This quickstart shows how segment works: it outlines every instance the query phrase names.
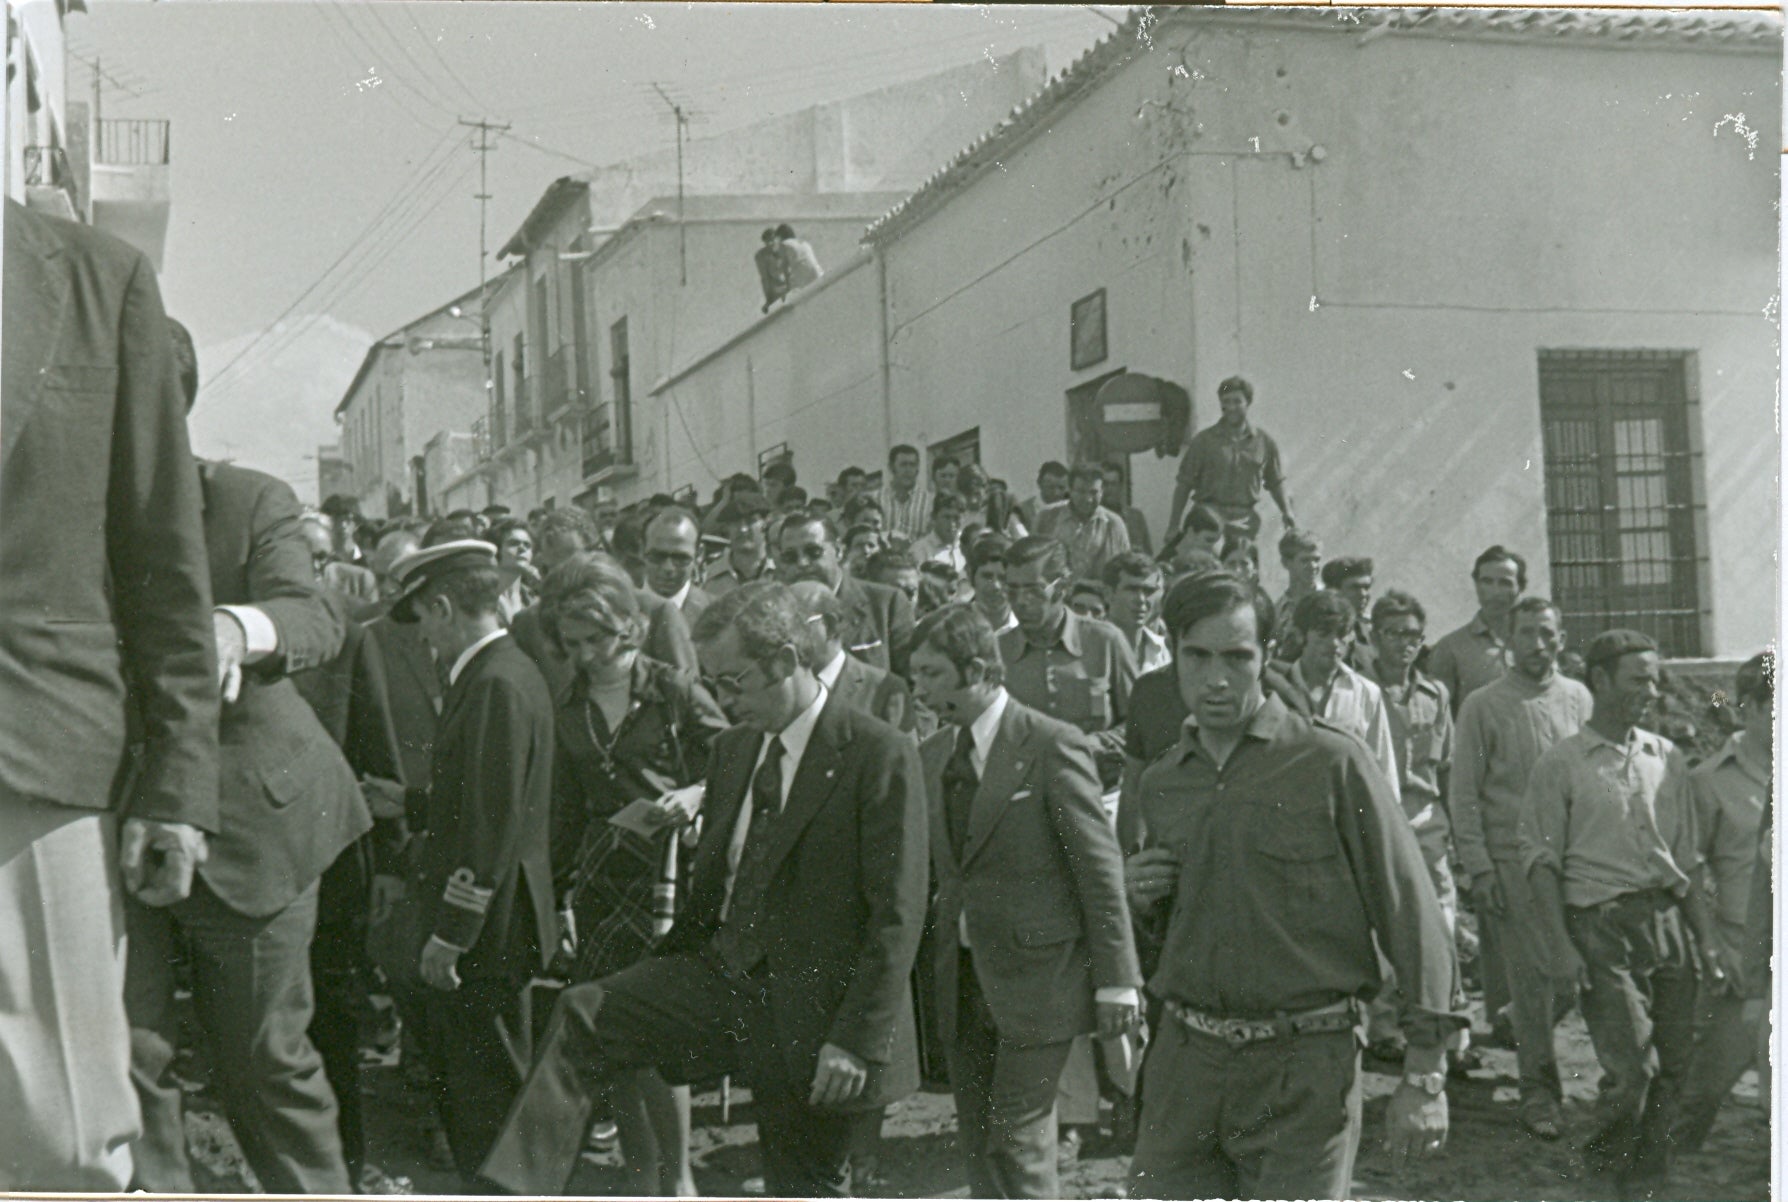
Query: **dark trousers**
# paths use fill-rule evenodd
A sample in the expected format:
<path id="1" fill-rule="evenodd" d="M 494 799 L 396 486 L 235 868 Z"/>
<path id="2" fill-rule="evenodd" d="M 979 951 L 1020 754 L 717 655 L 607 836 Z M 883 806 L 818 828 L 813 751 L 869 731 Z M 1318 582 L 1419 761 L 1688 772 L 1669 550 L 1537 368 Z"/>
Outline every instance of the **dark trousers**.
<path id="1" fill-rule="evenodd" d="M 752 1091 L 768 1194 L 782 1197 L 844 1196 L 849 1190 L 851 1135 L 859 1120 L 857 1114 L 813 1109 L 806 1104 L 810 1081 L 795 1081 L 786 1070 L 778 1071 L 767 987 L 762 977 L 729 978 L 703 956 L 675 955 L 647 959 L 597 982 L 571 986 L 560 996 L 534 1065 L 481 1171 L 486 1180 L 517 1194 L 558 1194 L 565 1188 L 582 1149 L 593 1104 L 616 1073 L 653 1066 L 672 1084 L 709 1079 L 744 1071 Z"/>
<path id="2" fill-rule="evenodd" d="M 338 1106 L 338 1128 L 346 1164 L 356 1181 L 366 1156 L 360 1081 L 360 1020 L 368 1005 L 368 978 L 366 948 L 371 882 L 370 842 L 365 837 L 345 849 L 320 880 L 316 933 L 311 946 L 310 959 L 316 1007 L 308 1033 L 320 1056 Z"/>
<path id="3" fill-rule="evenodd" d="M 1021 1048 L 1001 1040 L 968 952 L 964 950 L 959 961 L 956 1037 L 950 1055 L 950 1075 L 956 1102 L 959 1138 L 965 1152 L 970 1181 L 969 1196 L 979 1198 L 1058 1198 L 1056 1087 L 1073 1041 Z"/>
<path id="4" fill-rule="evenodd" d="M 1717 994 L 1704 987 L 1697 1004 L 1697 1024 L 1692 1057 L 1680 1097 L 1674 1137 L 1677 1152 L 1698 1152 L 1710 1132 L 1719 1110 L 1738 1081 L 1757 1059 L 1760 1038 L 1757 1024 L 1744 1021 L 1745 998 L 1735 994 Z"/>
<path id="5" fill-rule="evenodd" d="M 1555 1048 L 1555 1026 L 1570 1007 L 1570 992 L 1560 990 L 1544 969 L 1541 928 L 1525 872 L 1515 859 L 1495 860 L 1495 868 L 1505 901 L 1503 914 L 1485 916 L 1484 928 L 1493 933 L 1511 1002 L 1510 1013 L 1515 1037 L 1520 1096 L 1525 1101 L 1548 1093 L 1555 1102 L 1563 1099 Z"/>
<path id="6" fill-rule="evenodd" d="M 430 990 L 425 1001 L 425 1047 L 441 1122 L 456 1168 L 468 1182 L 473 1181 L 503 1126 L 504 1119 L 518 1091 L 532 1048 L 521 1004 L 527 981 L 519 976 L 467 977 L 455 991 Z"/>
<path id="7" fill-rule="evenodd" d="M 1169 1016 L 1149 1047 L 1144 1066 L 1138 1140 L 1131 1167 L 1128 1195 L 1143 1198 L 1349 1198 L 1361 1130 L 1361 1092 L 1358 1038 L 1353 1031 L 1308 1034 L 1232 1047 L 1221 1039 L 1191 1031 Z"/>
<path id="8" fill-rule="evenodd" d="M 1682 911 L 1675 898 L 1661 889 L 1629 894 L 1595 907 L 1566 909 L 1567 931 L 1587 967 L 1589 984 L 1581 1006 L 1604 1075 L 1598 1103 L 1596 1132 L 1584 1145 L 1594 1167 L 1627 1183 L 1656 1184 L 1666 1177 L 1672 1157 L 1671 1131 L 1678 1097 L 1692 1051 L 1696 984 Z"/>
<path id="9" fill-rule="evenodd" d="M 307 1031 L 314 1008 L 309 953 L 316 921 L 318 890 L 314 883 L 287 907 L 269 917 L 251 918 L 229 908 L 199 879 L 186 900 L 166 909 L 127 905 L 129 949 L 125 996 L 132 1027 L 132 1075 L 143 1113 L 143 1134 L 135 1146 L 136 1170 L 132 1186 L 155 1192 L 192 1192 L 194 1188 L 186 1152 L 181 1088 L 171 1071 L 179 1038 L 172 972 L 177 932 L 185 935 L 191 951 L 193 998 L 214 1080 L 231 1127 L 263 1189 L 278 1193 L 350 1193 L 337 1126 L 336 1102 Z"/>

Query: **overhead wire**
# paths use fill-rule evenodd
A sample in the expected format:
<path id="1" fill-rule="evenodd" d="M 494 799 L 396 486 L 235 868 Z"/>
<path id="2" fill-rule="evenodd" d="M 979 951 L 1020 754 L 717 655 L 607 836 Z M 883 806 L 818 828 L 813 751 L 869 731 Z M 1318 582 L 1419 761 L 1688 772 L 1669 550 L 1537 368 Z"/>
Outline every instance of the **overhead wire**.
<path id="1" fill-rule="evenodd" d="M 390 219 L 401 203 L 416 188 L 421 187 L 446 160 L 435 161 L 443 149 L 453 147 L 455 140 L 453 127 L 447 127 L 418 165 L 378 211 L 330 264 L 248 344 L 217 372 L 212 374 L 210 388 L 221 384 L 228 372 L 271 336 L 275 328 L 318 290 L 352 256 L 379 235 L 382 226 Z"/>
<path id="2" fill-rule="evenodd" d="M 430 38 L 417 21 L 412 5 L 404 5 L 402 10 L 421 41 L 452 82 L 457 86 L 473 107 L 474 111 L 481 113 L 488 111 L 488 107 L 480 97 L 453 68 L 439 49 L 435 38 Z"/>

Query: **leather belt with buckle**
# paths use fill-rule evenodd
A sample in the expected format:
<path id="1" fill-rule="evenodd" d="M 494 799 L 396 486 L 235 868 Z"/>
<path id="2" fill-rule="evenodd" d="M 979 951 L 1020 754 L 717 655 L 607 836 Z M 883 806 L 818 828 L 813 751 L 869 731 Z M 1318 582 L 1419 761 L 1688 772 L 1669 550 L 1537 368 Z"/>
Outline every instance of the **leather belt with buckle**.
<path id="1" fill-rule="evenodd" d="M 1328 1033 L 1353 1030 L 1358 1022 L 1357 1005 L 1350 1000 L 1307 1011 L 1281 1014 L 1262 1019 L 1223 1018 L 1207 1014 L 1170 1000 L 1164 1003 L 1167 1013 L 1186 1028 L 1224 1041 L 1234 1048 L 1258 1042 L 1307 1034 Z"/>

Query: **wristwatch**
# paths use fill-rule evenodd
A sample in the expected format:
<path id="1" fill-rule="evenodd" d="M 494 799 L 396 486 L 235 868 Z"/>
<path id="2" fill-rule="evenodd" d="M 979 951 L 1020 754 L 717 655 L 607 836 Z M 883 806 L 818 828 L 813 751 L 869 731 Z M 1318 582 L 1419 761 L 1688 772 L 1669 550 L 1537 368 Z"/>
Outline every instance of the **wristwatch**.
<path id="1" fill-rule="evenodd" d="M 1421 1090 L 1432 1097 L 1438 1097 L 1444 1092 L 1447 1078 L 1445 1072 L 1438 1071 L 1430 1073 L 1405 1072 L 1402 1078 L 1402 1084 Z"/>

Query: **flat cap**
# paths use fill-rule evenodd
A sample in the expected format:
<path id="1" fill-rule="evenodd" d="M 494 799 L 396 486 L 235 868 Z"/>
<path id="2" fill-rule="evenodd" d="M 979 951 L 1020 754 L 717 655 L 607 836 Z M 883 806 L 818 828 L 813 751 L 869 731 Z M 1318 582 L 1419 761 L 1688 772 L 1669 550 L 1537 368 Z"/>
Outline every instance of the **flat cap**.
<path id="1" fill-rule="evenodd" d="M 402 591 L 390 609 L 390 617 L 395 623 L 410 624 L 419 620 L 414 605 L 416 598 L 429 585 L 455 573 L 478 568 L 495 568 L 497 560 L 496 547 L 482 539 L 458 539 L 420 549 L 402 557 L 392 565 L 391 575 Z"/>
<path id="2" fill-rule="evenodd" d="M 1639 631 L 1619 628 L 1603 632 L 1595 637 L 1584 651 L 1585 666 L 1607 666 L 1617 661 L 1624 655 L 1642 652 L 1656 652 L 1659 648 L 1651 637 Z"/>

